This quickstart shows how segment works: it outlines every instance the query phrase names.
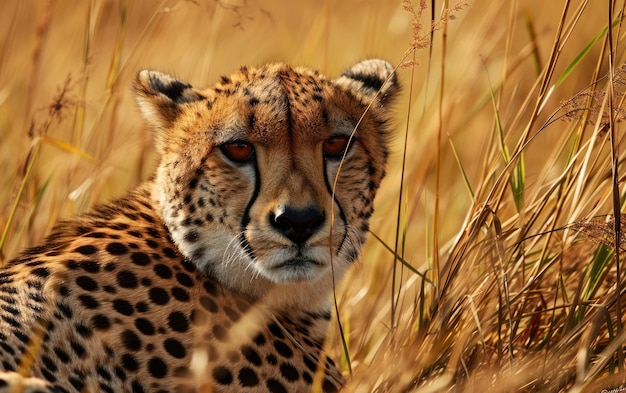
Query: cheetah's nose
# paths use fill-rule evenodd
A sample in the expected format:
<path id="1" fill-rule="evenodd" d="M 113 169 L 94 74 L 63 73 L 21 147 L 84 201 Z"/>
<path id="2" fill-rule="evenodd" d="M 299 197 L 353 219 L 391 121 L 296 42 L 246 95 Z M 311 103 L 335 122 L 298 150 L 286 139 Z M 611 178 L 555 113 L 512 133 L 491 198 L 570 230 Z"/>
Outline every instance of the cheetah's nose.
<path id="1" fill-rule="evenodd" d="M 302 245 L 307 240 L 321 227 L 325 219 L 324 213 L 315 207 L 309 207 L 302 209 L 297 209 L 288 207 L 279 210 L 275 213 L 271 213 L 269 219 L 272 226 L 289 239 L 298 245 Z"/>

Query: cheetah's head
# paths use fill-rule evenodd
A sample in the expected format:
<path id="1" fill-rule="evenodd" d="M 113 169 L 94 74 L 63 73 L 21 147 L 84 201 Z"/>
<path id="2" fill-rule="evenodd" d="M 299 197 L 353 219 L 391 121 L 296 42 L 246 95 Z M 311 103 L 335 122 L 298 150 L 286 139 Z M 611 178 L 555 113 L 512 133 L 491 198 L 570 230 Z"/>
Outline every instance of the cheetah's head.
<path id="1" fill-rule="evenodd" d="M 154 196 L 161 215 L 180 251 L 203 271 L 230 287 L 255 297 L 275 293 L 284 302 L 316 301 L 326 297 L 333 284 L 332 273 L 338 280 L 358 255 L 367 233 L 375 193 L 384 175 L 388 151 L 388 112 L 386 106 L 398 89 L 393 67 L 383 60 L 367 60 L 353 66 L 335 80 L 330 80 L 316 72 L 279 63 L 256 69 L 242 69 L 206 90 L 199 90 L 166 74 L 145 70 L 138 74 L 135 85 L 141 111 L 154 129 L 161 160 L 154 181 Z"/>

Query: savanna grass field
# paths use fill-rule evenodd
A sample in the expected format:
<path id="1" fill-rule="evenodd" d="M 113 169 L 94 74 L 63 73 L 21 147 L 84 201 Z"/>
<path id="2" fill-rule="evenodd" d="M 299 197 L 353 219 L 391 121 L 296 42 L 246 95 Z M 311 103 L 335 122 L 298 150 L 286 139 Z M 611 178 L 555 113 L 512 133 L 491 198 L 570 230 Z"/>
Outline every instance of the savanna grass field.
<path id="1" fill-rule="evenodd" d="M 393 106 L 395 117 L 392 161 L 376 202 L 369 240 L 358 262 L 334 293 L 337 312 L 325 347 L 347 376 L 346 392 L 520 392 L 626 392 L 626 350 L 623 223 L 619 219 L 624 206 L 626 87 L 626 27 L 623 22 L 624 2 L 595 0 L 426 1 L 354 0 L 295 1 L 159 0 L 3 0 L 0 6 L 0 263 L 6 263 L 23 248 L 38 244 L 57 222 L 124 193 L 148 177 L 156 164 L 150 132 L 141 120 L 129 87 L 138 70 L 149 68 L 170 73 L 203 88 L 244 65 L 252 66 L 278 61 L 315 68 L 332 77 L 363 58 L 381 57 L 394 63 L 404 92 Z"/>

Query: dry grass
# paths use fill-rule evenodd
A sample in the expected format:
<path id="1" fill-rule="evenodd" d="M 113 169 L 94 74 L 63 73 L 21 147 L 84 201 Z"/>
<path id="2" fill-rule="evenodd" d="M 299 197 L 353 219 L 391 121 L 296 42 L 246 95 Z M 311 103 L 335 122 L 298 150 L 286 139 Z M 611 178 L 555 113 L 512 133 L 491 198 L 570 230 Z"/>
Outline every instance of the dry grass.
<path id="1" fill-rule="evenodd" d="M 609 217 L 622 211 L 624 166 L 624 29 L 619 19 L 622 3 L 615 2 L 613 29 L 608 30 L 608 2 L 524 0 L 501 1 L 475 0 L 438 23 L 429 47 L 431 15 L 438 21 L 443 2 L 421 4 L 383 1 L 266 2 L 182 0 L 151 2 L 125 0 L 69 2 L 3 1 L 0 28 L 0 193 L 0 262 L 41 239 L 55 222 L 127 190 L 149 174 L 154 165 L 151 143 L 130 96 L 129 81 L 137 70 L 148 67 L 170 72 L 203 86 L 240 66 L 279 60 L 308 65 L 333 75 L 360 59 L 376 55 L 406 66 L 398 70 L 406 91 L 396 105 L 398 133 L 392 167 L 379 195 L 372 237 L 361 259 L 337 293 L 348 351 L 344 354 L 335 328 L 327 345 L 334 356 L 351 359 L 352 375 L 346 391 L 603 391 L 625 384 L 623 301 L 617 273 L 624 270 L 621 226 Z"/>

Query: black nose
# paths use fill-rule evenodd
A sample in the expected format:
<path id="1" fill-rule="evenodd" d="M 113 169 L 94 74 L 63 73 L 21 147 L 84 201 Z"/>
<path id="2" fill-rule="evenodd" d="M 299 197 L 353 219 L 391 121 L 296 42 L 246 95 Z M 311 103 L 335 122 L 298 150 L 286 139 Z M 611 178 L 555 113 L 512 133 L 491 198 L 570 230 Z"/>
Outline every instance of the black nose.
<path id="1" fill-rule="evenodd" d="M 312 207 L 308 207 L 303 209 L 296 209 L 287 207 L 282 210 L 277 212 L 277 214 L 270 214 L 270 224 L 282 234 L 295 243 L 301 245 L 315 233 L 320 228 L 324 221 L 325 217 L 323 213 L 316 208 Z"/>

